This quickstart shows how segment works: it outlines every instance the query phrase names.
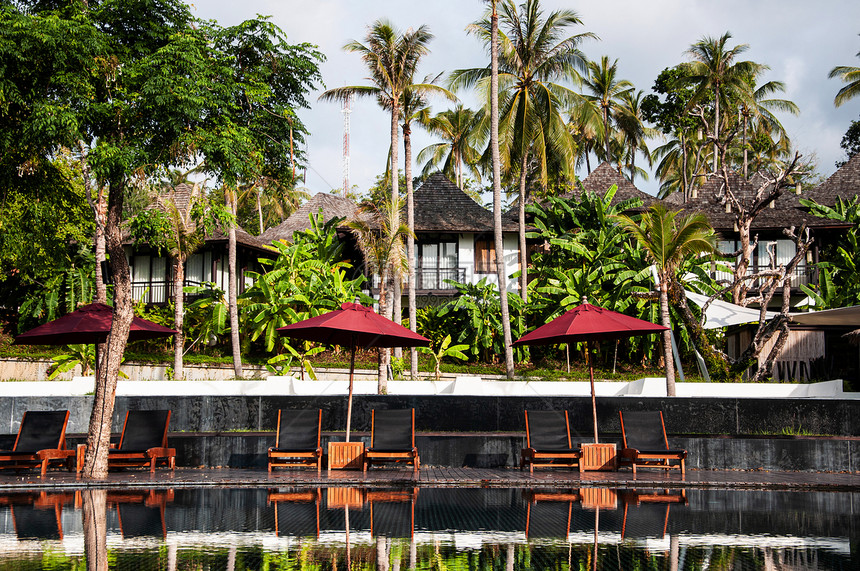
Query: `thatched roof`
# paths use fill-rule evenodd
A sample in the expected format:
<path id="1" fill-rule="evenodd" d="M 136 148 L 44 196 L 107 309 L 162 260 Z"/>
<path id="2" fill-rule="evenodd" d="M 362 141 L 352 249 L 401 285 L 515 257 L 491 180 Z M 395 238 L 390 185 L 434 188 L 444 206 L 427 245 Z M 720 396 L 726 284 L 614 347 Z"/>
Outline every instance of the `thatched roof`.
<path id="1" fill-rule="evenodd" d="M 814 200 L 820 204 L 831 206 L 835 205 L 837 198 L 848 200 L 860 194 L 860 152 L 851 158 L 847 163 L 835 171 L 827 180 L 817 187 L 803 194 L 804 198 Z"/>
<path id="2" fill-rule="evenodd" d="M 696 197 L 690 199 L 684 204 L 672 203 L 689 213 L 700 212 L 706 215 L 714 229 L 720 232 L 733 232 L 738 212 L 733 208 L 727 209 L 725 197 L 724 180 L 720 177 L 712 177 L 698 189 Z M 811 226 L 815 226 L 817 219 L 802 207 L 799 202 L 800 196 L 795 193 L 793 189 L 785 189 L 777 200 L 769 207 L 759 213 L 753 223 L 753 229 L 781 229 L 800 225 L 805 222 Z M 747 208 L 753 203 L 757 191 L 764 185 L 769 184 L 769 179 L 762 174 L 757 173 L 747 179 L 737 172 L 729 171 L 729 183 L 735 196 Z"/>
<path id="3" fill-rule="evenodd" d="M 639 210 L 647 208 L 658 199 L 640 190 L 622 173 L 608 163 L 603 162 L 585 178 L 581 182 L 582 187 L 585 191 L 590 192 L 598 196 L 603 196 L 612 185 L 617 185 L 617 191 L 611 203 L 615 205 L 631 198 L 637 198 L 643 200 L 643 207 L 632 210 Z M 579 190 L 563 195 L 564 198 L 579 197 Z"/>
<path id="4" fill-rule="evenodd" d="M 266 230 L 258 237 L 262 242 L 270 244 L 278 240 L 291 240 L 294 232 L 310 228 L 310 215 L 322 212 L 323 219 L 326 223 L 333 218 L 344 218 L 349 221 L 357 214 L 358 206 L 351 199 L 321 192 L 316 194 L 283 222 L 277 226 Z"/>
<path id="5" fill-rule="evenodd" d="M 415 232 L 475 232 L 479 233 L 494 232 L 493 213 L 479 204 L 441 173 L 435 173 L 424 181 L 414 194 Z M 503 217 L 503 231 L 517 231 L 517 222 L 507 217 Z"/>

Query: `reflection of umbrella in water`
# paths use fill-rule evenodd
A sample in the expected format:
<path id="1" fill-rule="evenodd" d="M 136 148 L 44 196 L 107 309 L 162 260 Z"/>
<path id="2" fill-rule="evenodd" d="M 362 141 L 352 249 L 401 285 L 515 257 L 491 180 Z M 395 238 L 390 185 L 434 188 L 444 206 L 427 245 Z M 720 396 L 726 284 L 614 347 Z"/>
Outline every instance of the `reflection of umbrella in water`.
<path id="1" fill-rule="evenodd" d="M 100 303 L 92 303 L 54 320 L 36 327 L 15 337 L 14 343 L 21 345 L 41 345 L 100 344 L 106 342 L 110 333 L 113 316 L 113 307 Z M 135 316 L 132 322 L 128 338 L 129 342 L 170 336 L 176 334 L 174 330 Z M 98 365 L 98 355 L 96 355 L 96 368 Z"/>
<path id="2" fill-rule="evenodd" d="M 583 303 L 548 323 L 530 332 L 513 343 L 515 345 L 547 345 L 565 343 L 586 342 L 586 350 L 589 366 L 594 432 L 594 442 L 598 443 L 597 419 L 593 367 L 590 351 L 590 341 L 613 340 L 634 336 L 661 332 L 667 329 L 666 327 L 589 304 L 586 297 L 582 299 Z"/>
<path id="3" fill-rule="evenodd" d="M 283 336 L 326 344 L 334 344 L 349 347 L 350 355 L 349 391 L 347 412 L 346 441 L 349 443 L 351 419 L 355 353 L 356 347 L 401 347 L 430 346 L 429 340 L 390 320 L 377 314 L 370 308 L 355 303 L 343 303 L 340 309 L 276 329 Z"/>

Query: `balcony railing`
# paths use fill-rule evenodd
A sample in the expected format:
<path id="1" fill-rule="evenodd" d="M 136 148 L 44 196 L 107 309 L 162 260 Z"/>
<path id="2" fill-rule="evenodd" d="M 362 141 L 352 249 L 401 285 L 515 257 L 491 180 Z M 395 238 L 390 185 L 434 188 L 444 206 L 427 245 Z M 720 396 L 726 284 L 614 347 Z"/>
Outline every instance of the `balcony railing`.
<path id="1" fill-rule="evenodd" d="M 160 281 L 136 281 L 131 283 L 132 297 L 133 300 L 151 304 L 162 304 L 174 299 L 173 293 L 174 289 L 172 280 L 162 280 Z M 195 286 L 203 286 L 201 282 L 190 280 L 185 280 L 184 287 Z M 200 295 L 185 294 L 184 299 L 186 303 L 197 299 Z"/>
<path id="2" fill-rule="evenodd" d="M 453 291 L 456 289 L 450 284 L 445 282 L 445 280 L 451 280 L 461 282 L 465 282 L 466 268 L 416 268 L 416 290 L 444 290 Z M 379 289 L 379 275 L 373 275 L 371 282 L 374 289 Z"/>
<path id="3" fill-rule="evenodd" d="M 805 265 L 795 269 L 791 276 L 791 288 L 797 288 L 801 285 L 817 284 L 817 273 L 815 268 Z M 762 272 L 766 272 L 771 269 L 769 265 L 762 265 L 750 264 L 748 271 L 748 275 Z M 712 273 L 712 278 L 723 281 L 730 281 L 734 278 L 732 273 L 717 271 Z M 750 281 L 750 287 L 756 289 L 760 287 L 763 279 Z"/>

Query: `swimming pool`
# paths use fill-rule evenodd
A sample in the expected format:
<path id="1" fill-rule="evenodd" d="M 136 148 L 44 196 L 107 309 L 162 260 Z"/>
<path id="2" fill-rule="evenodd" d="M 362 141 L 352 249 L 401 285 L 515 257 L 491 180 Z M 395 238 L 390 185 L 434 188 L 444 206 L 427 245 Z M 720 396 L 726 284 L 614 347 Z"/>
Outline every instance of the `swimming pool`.
<path id="1" fill-rule="evenodd" d="M 348 569 L 396 570 L 401 569 L 495 570 L 544 569 L 791 570 L 860 568 L 860 494 L 843 492 L 676 489 L 371 488 L 182 488 L 39 491 L 0 495 L 0 569 L 83 569 L 86 558 L 101 562 L 100 568 L 133 571 L 203 569 L 264 570 Z"/>

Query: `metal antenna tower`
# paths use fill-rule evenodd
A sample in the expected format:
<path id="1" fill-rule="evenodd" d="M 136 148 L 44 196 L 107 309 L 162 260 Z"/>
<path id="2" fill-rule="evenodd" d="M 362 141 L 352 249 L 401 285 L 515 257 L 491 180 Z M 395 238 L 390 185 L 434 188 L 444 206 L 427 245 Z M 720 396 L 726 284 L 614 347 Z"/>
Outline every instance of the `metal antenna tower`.
<path id="1" fill-rule="evenodd" d="M 350 129 L 350 115 L 352 111 L 352 105 L 355 95 L 351 93 L 343 100 L 342 112 L 344 117 L 343 152 L 343 196 L 346 197 L 349 191 L 350 165 L 349 135 Z"/>

